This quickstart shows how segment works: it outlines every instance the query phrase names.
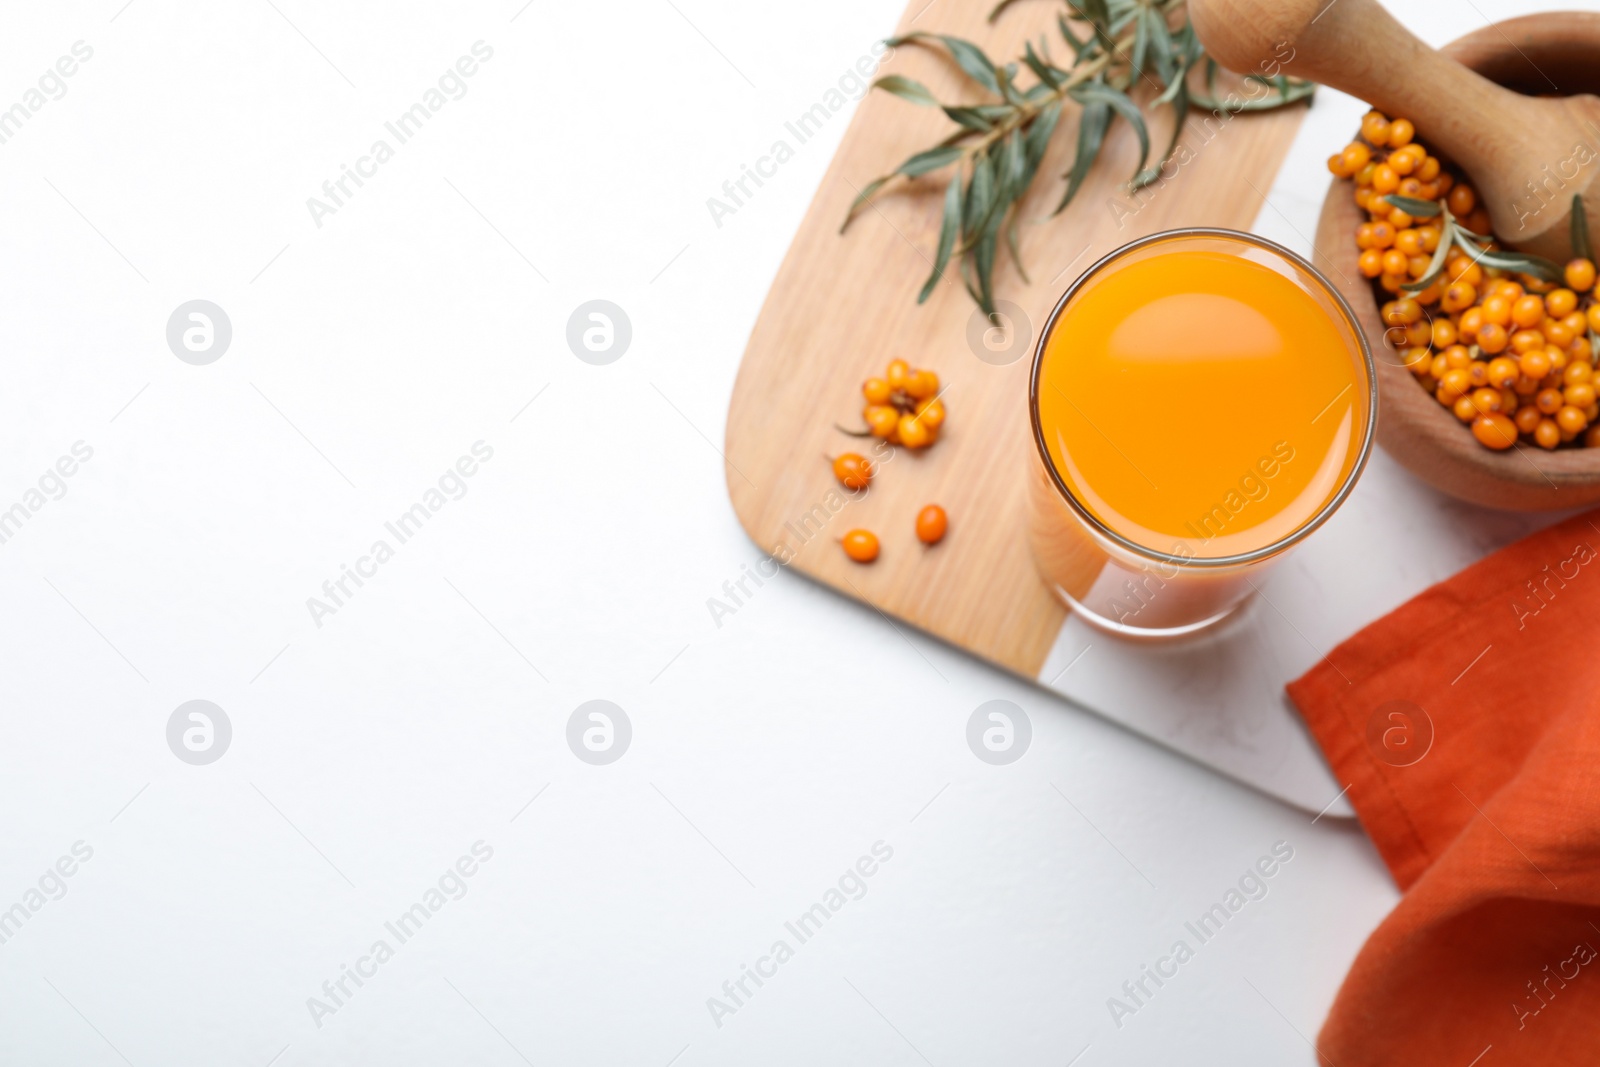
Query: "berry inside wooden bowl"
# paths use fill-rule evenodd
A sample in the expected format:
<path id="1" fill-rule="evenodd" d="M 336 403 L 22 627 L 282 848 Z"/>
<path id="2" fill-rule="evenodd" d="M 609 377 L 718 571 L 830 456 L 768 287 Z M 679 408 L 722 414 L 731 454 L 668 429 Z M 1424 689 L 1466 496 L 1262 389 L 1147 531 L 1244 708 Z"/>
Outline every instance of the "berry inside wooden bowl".
<path id="1" fill-rule="evenodd" d="M 1372 283 L 1360 272 L 1354 234 L 1368 216 L 1353 200 L 1350 182 L 1335 178 L 1323 207 L 1316 238 L 1316 264 L 1347 299 L 1372 347 L 1379 383 L 1378 443 L 1417 477 L 1449 495 L 1480 505 L 1516 511 L 1567 509 L 1600 501 L 1600 448 L 1562 447 L 1551 452 L 1521 442 L 1508 451 L 1493 451 L 1477 443 L 1470 429 L 1428 393 L 1401 363 L 1401 354 L 1387 344 Z M 1532 95 L 1600 93 L 1600 14 L 1565 12 L 1526 16 L 1486 27 L 1445 46 L 1444 53 L 1501 85 Z M 1548 194 L 1553 205 L 1565 196 L 1553 184 Z M 1550 172 L 1555 175 L 1565 159 L 1551 159 Z M 1418 130 L 1418 139 L 1427 140 L 1427 130 Z"/>

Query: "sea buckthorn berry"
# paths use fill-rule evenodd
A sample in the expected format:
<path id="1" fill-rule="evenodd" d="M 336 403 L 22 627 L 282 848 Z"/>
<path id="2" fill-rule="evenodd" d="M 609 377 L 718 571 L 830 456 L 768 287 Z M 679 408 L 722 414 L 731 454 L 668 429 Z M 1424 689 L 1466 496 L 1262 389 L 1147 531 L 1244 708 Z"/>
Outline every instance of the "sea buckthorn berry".
<path id="1" fill-rule="evenodd" d="M 1563 398 L 1566 404 L 1584 410 L 1597 401 L 1596 391 L 1593 385 L 1586 381 L 1568 384 L 1563 392 Z"/>
<path id="2" fill-rule="evenodd" d="M 1541 387 L 1541 379 L 1533 378 L 1525 374 L 1519 374 L 1518 378 L 1512 383 L 1512 388 L 1519 396 L 1531 398 Z"/>
<path id="3" fill-rule="evenodd" d="M 1488 386 L 1487 362 L 1480 360 L 1474 360 L 1465 368 L 1468 372 L 1470 385 L 1475 388 Z"/>
<path id="4" fill-rule="evenodd" d="M 1423 183 L 1432 183 L 1440 175 L 1441 167 L 1440 161 L 1435 157 L 1427 155 L 1414 173 Z"/>
<path id="5" fill-rule="evenodd" d="M 1499 391 L 1502 399 L 1501 412 L 1509 414 L 1516 411 L 1520 404 L 1520 399 L 1514 391 L 1508 388 L 1504 388 Z"/>
<path id="6" fill-rule="evenodd" d="M 1588 326 L 1587 318 L 1583 312 L 1574 310 L 1561 317 L 1561 321 L 1576 337 L 1586 333 Z"/>
<path id="7" fill-rule="evenodd" d="M 1357 141 L 1347 146 L 1341 154 L 1341 161 L 1347 172 L 1352 174 L 1362 169 L 1371 159 L 1371 152 L 1368 146 Z"/>
<path id="8" fill-rule="evenodd" d="M 1373 172 L 1371 184 L 1373 189 L 1381 195 L 1385 195 L 1395 192 L 1399 184 L 1400 176 L 1395 169 L 1385 163 L 1377 166 Z"/>
<path id="9" fill-rule="evenodd" d="M 1454 177 L 1447 171 L 1441 170 L 1436 182 L 1439 186 L 1439 191 L 1441 195 L 1447 195 L 1456 183 Z"/>
<path id="10" fill-rule="evenodd" d="M 1440 195 L 1440 188 L 1438 180 L 1422 180 L 1419 192 L 1419 197 L 1426 200 L 1433 201 L 1437 200 Z"/>
<path id="11" fill-rule="evenodd" d="M 1466 423 L 1472 422 L 1480 413 L 1475 406 L 1471 395 L 1463 395 L 1452 404 L 1452 411 L 1459 421 Z"/>
<path id="12" fill-rule="evenodd" d="M 1442 309 L 1450 313 L 1461 311 L 1471 306 L 1476 298 L 1476 292 L 1471 285 L 1460 282 L 1454 282 L 1444 291 L 1441 301 Z"/>
<path id="13" fill-rule="evenodd" d="M 1498 390 L 1484 387 L 1473 389 L 1468 398 L 1478 414 L 1485 414 L 1500 411 L 1502 406 L 1502 398 Z"/>
<path id="14" fill-rule="evenodd" d="M 1383 254 L 1375 249 L 1369 248 L 1361 253 L 1358 262 L 1360 271 L 1366 278 L 1375 278 L 1383 273 Z"/>
<path id="15" fill-rule="evenodd" d="M 863 411 L 863 418 L 873 436 L 882 439 L 888 439 L 895 433 L 899 420 L 899 413 L 894 407 L 886 405 L 870 405 Z"/>
<path id="16" fill-rule="evenodd" d="M 1408 344 L 1416 346 L 1429 346 L 1432 336 L 1432 329 L 1430 323 L 1426 321 L 1419 321 L 1406 327 L 1406 337 Z"/>
<path id="17" fill-rule="evenodd" d="M 1523 434 L 1532 435 L 1543 417 L 1536 407 L 1530 404 L 1518 408 L 1515 413 L 1514 420 L 1517 429 Z"/>
<path id="18" fill-rule="evenodd" d="M 915 412 L 917 420 L 930 429 L 936 431 L 940 428 L 945 420 L 946 412 L 942 401 L 935 396 L 921 401 L 916 406 Z"/>
<path id="19" fill-rule="evenodd" d="M 1414 228 L 1408 228 L 1399 231 L 1396 235 L 1395 248 L 1409 257 L 1418 255 L 1422 253 L 1421 236 L 1419 231 Z"/>
<path id="20" fill-rule="evenodd" d="M 910 414 L 900 416 L 897 431 L 900 443 L 911 449 L 920 449 L 933 443 L 934 431 L 927 424 Z"/>
<path id="21" fill-rule="evenodd" d="M 1459 219 L 1470 214 L 1476 206 L 1477 198 L 1471 186 L 1464 184 L 1453 186 L 1446 198 L 1446 205 L 1452 214 Z"/>
<path id="22" fill-rule="evenodd" d="M 1327 160 L 1327 168 L 1334 176 L 1342 178 L 1349 177 L 1351 172 L 1345 168 L 1343 153 L 1341 152 L 1329 156 Z"/>
<path id="23" fill-rule="evenodd" d="M 892 389 L 903 389 L 911 374 L 911 369 L 905 360 L 897 359 L 890 362 L 887 369 L 887 381 Z"/>
<path id="24" fill-rule="evenodd" d="M 1413 198 L 1422 199 L 1423 182 L 1415 177 L 1406 177 L 1399 184 L 1397 192 L 1401 195 Z"/>
<path id="25" fill-rule="evenodd" d="M 1473 233 L 1482 234 L 1488 234 L 1492 232 L 1492 227 L 1490 217 L 1486 209 L 1480 205 L 1471 212 L 1463 222 L 1466 228 Z"/>
<path id="26" fill-rule="evenodd" d="M 1356 183 L 1358 187 L 1370 188 L 1377 165 L 1375 162 L 1370 162 L 1354 174 L 1352 180 Z"/>
<path id="27" fill-rule="evenodd" d="M 1536 405 L 1543 414 L 1552 415 L 1559 411 L 1565 402 L 1562 394 L 1558 389 L 1548 388 L 1540 391 L 1535 398 Z"/>
<path id="28" fill-rule="evenodd" d="M 883 405 L 889 402 L 892 392 L 888 382 L 884 379 L 875 377 L 867 379 L 862 388 L 863 394 L 870 405 Z"/>
<path id="29" fill-rule="evenodd" d="M 1415 168 L 1417 162 L 1411 154 L 1395 152 L 1390 154 L 1385 163 L 1400 179 L 1410 175 Z M 1398 180 L 1395 191 L 1398 191 Z"/>
<path id="30" fill-rule="evenodd" d="M 1373 224 L 1370 222 L 1364 222 L 1357 227 L 1356 234 L 1356 245 L 1363 250 L 1373 248 L 1372 231 Z"/>
<path id="31" fill-rule="evenodd" d="M 1406 297 L 1395 301 L 1394 310 L 1400 324 L 1409 325 L 1419 322 L 1423 317 L 1423 311 L 1420 305 L 1414 298 Z"/>
<path id="32" fill-rule="evenodd" d="M 1466 309 L 1461 315 L 1458 321 L 1458 331 L 1463 341 L 1470 342 L 1475 338 L 1480 328 L 1484 323 L 1481 306 L 1473 306 Z"/>
<path id="33" fill-rule="evenodd" d="M 1432 225 L 1425 225 L 1417 228 L 1422 249 L 1426 253 L 1431 254 L 1436 252 L 1441 235 L 1439 227 Z"/>
<path id="34" fill-rule="evenodd" d="M 1404 285 L 1409 284 L 1410 278 L 1406 273 L 1391 273 L 1386 270 L 1379 278 L 1380 286 L 1386 291 L 1398 294 Z"/>
<path id="35" fill-rule="evenodd" d="M 1430 364 L 1430 374 L 1433 379 L 1442 379 L 1445 373 L 1454 368 L 1449 365 L 1448 359 L 1443 353 L 1433 355 Z"/>
<path id="36" fill-rule="evenodd" d="M 871 462 L 857 453 L 844 453 L 832 460 L 832 470 L 838 481 L 845 487 L 853 491 L 858 491 L 868 487 L 872 479 L 873 469 Z"/>
<path id="37" fill-rule="evenodd" d="M 1508 339 L 1504 326 L 1490 322 L 1485 322 L 1476 332 L 1476 343 L 1483 352 L 1493 355 L 1502 351 L 1507 347 Z M 1543 353 L 1539 352 L 1539 356 L 1543 357 Z"/>
<path id="38" fill-rule="evenodd" d="M 1510 449 L 1517 439 L 1518 428 L 1509 416 L 1497 412 L 1484 414 L 1475 419 L 1472 425 L 1472 431 L 1475 438 L 1479 443 L 1491 449 L 1498 450 Z"/>
<path id="39" fill-rule="evenodd" d="M 1541 447 L 1547 450 L 1552 450 L 1559 445 L 1561 438 L 1559 426 L 1552 418 L 1542 418 L 1535 428 L 1534 435 L 1535 442 Z"/>
<path id="40" fill-rule="evenodd" d="M 1483 322 L 1503 326 L 1508 325 L 1511 321 L 1512 303 L 1505 296 L 1497 294 L 1489 297 L 1481 303 Z"/>
<path id="41" fill-rule="evenodd" d="M 1577 303 L 1577 294 L 1570 288 L 1557 288 L 1548 293 L 1544 299 L 1547 314 L 1555 318 L 1564 319 L 1576 309 Z"/>
<path id="42" fill-rule="evenodd" d="M 1492 288 L 1490 295 L 1498 295 L 1504 297 L 1508 302 L 1513 303 L 1525 295 L 1525 291 L 1522 285 L 1505 277 L 1497 277 Z"/>
<path id="43" fill-rule="evenodd" d="M 1387 217 L 1388 221 L 1399 231 L 1413 226 L 1415 222 L 1414 216 L 1397 207 L 1391 210 Z"/>
<path id="44" fill-rule="evenodd" d="M 1588 424 L 1588 420 L 1583 411 L 1573 406 L 1564 406 L 1556 413 L 1556 419 L 1559 429 L 1565 434 L 1574 436 L 1585 429 Z"/>
<path id="45" fill-rule="evenodd" d="M 1455 323 L 1448 318 L 1440 317 L 1433 320 L 1431 327 L 1431 340 L 1434 347 L 1439 348 L 1448 348 L 1456 345 L 1458 338 L 1458 329 Z"/>
<path id="46" fill-rule="evenodd" d="M 1517 299 L 1512 305 L 1510 310 L 1511 320 L 1517 325 L 1525 328 L 1537 326 L 1545 319 L 1545 305 L 1543 300 L 1536 296 L 1529 295 Z"/>
<path id="47" fill-rule="evenodd" d="M 948 527 L 948 518 L 943 508 L 936 504 L 929 504 L 919 511 L 915 523 L 915 531 L 919 540 L 928 545 L 936 544 L 944 537 Z"/>
<path id="48" fill-rule="evenodd" d="M 1358 185 L 1354 189 L 1353 198 L 1356 204 L 1364 210 L 1370 210 L 1372 192 L 1369 187 Z"/>
<path id="49" fill-rule="evenodd" d="M 904 388 L 905 392 L 914 399 L 924 399 L 932 397 L 938 393 L 940 383 L 937 375 L 933 372 L 925 370 L 917 370 L 910 374 Z"/>
<path id="50" fill-rule="evenodd" d="M 1516 331 L 1511 337 L 1511 350 L 1520 355 L 1523 352 L 1547 348 L 1547 341 L 1542 332 L 1537 330 L 1525 329 Z"/>
<path id="51" fill-rule="evenodd" d="M 1550 370 L 1550 361 L 1546 352 L 1540 350 L 1523 353 L 1519 359 L 1519 366 L 1523 376 L 1536 381 L 1542 379 Z"/>
<path id="52" fill-rule="evenodd" d="M 1476 288 L 1481 285 L 1484 280 L 1483 267 L 1468 257 L 1463 257 L 1457 261 L 1457 266 L 1451 269 L 1448 275 L 1452 282 L 1464 283 Z"/>
<path id="53" fill-rule="evenodd" d="M 1407 272 L 1412 279 L 1419 279 L 1425 274 L 1430 263 L 1430 257 L 1418 254 L 1407 258 Z M 1418 301 L 1422 302 L 1419 294 Z"/>
<path id="54" fill-rule="evenodd" d="M 1438 304 L 1443 294 L 1444 288 L 1443 281 L 1436 280 L 1426 288 L 1416 292 L 1415 297 L 1422 306 L 1428 307 Z"/>
<path id="55" fill-rule="evenodd" d="M 1378 221 L 1371 223 L 1370 233 L 1371 247 L 1382 250 L 1392 247 L 1396 239 L 1396 229 L 1386 221 Z"/>
<path id="56" fill-rule="evenodd" d="M 1441 353 L 1445 358 L 1447 368 L 1468 368 L 1474 361 L 1467 347 L 1457 344 L 1453 344 L 1443 348 Z"/>
<path id="57" fill-rule="evenodd" d="M 1600 302 L 1592 305 L 1587 309 L 1586 316 L 1588 325 L 1590 329 L 1600 333 Z"/>
<path id="58" fill-rule="evenodd" d="M 1510 358 L 1502 356 L 1491 360 L 1488 364 L 1488 379 L 1496 388 L 1503 388 L 1509 386 L 1520 375 L 1520 369 L 1516 361 Z"/>
<path id="59" fill-rule="evenodd" d="M 1590 364 L 1580 361 L 1571 361 L 1564 370 L 1562 377 L 1564 384 L 1568 386 L 1582 384 L 1588 382 L 1592 379 L 1594 372 Z"/>
<path id="60" fill-rule="evenodd" d="M 1470 387 L 1470 379 L 1466 371 L 1460 368 L 1453 368 L 1446 371 L 1445 375 L 1440 380 L 1437 395 L 1442 403 L 1453 404 L 1455 400 L 1465 394 Z"/>
<path id="61" fill-rule="evenodd" d="M 1426 349 L 1416 348 L 1407 348 L 1401 354 L 1402 364 L 1419 378 L 1428 377 L 1433 359 Z"/>
<path id="62" fill-rule="evenodd" d="M 1550 344 L 1556 347 L 1564 349 L 1574 341 L 1574 334 L 1561 320 L 1545 320 L 1542 326 L 1543 334 Z"/>
<path id="63" fill-rule="evenodd" d="M 1374 145 L 1387 145 L 1392 127 L 1388 119 L 1378 111 L 1370 111 L 1362 118 L 1360 131 L 1361 136 Z"/>
<path id="64" fill-rule="evenodd" d="M 841 541 L 844 552 L 852 560 L 859 563 L 869 563 L 878 558 L 880 546 L 878 538 L 872 532 L 862 529 L 853 529 L 845 534 Z"/>
<path id="65" fill-rule="evenodd" d="M 1594 263 L 1584 258 L 1578 258 L 1569 262 L 1565 269 L 1565 280 L 1568 286 L 1575 290 L 1582 291 L 1590 289 L 1596 284 L 1596 268 Z"/>
<path id="66" fill-rule="evenodd" d="M 1545 350 L 1551 364 L 1551 372 L 1554 376 L 1563 371 L 1570 361 L 1566 351 L 1552 346 L 1547 346 Z"/>
<path id="67" fill-rule="evenodd" d="M 1414 124 L 1405 118 L 1397 118 L 1390 123 L 1389 132 L 1387 143 L 1392 147 L 1398 149 L 1410 144 L 1415 134 Z"/>

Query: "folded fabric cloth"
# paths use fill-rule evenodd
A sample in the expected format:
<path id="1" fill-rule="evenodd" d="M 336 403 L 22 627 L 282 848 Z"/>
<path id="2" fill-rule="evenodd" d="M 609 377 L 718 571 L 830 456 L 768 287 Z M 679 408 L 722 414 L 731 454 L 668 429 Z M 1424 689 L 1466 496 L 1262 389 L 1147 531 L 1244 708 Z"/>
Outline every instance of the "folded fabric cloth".
<path id="1" fill-rule="evenodd" d="M 1340 645 L 1288 689 L 1405 896 L 1362 947 L 1316 1042 L 1323 1062 L 1341 1067 L 1381 1065 L 1484 1067 L 1600 1062 L 1600 511 L 1575 517 L 1506 548 L 1422 594 Z M 1394 551 L 1426 551 L 1426 546 L 1397 544 Z"/>

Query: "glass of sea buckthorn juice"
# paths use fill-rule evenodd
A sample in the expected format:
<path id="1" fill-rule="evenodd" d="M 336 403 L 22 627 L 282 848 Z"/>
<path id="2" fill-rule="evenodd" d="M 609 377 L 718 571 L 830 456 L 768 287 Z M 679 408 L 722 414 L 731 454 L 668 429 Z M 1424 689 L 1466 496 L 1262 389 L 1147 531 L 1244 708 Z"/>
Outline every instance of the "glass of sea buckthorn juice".
<path id="1" fill-rule="evenodd" d="M 1370 453 L 1376 415 L 1376 385 L 1371 353 L 1353 314 L 1334 288 L 1308 262 L 1270 241 L 1228 230 L 1186 228 L 1133 241 L 1092 265 L 1062 296 L 1039 336 L 1030 381 L 1030 410 L 1036 450 L 1029 492 L 1031 541 L 1037 567 L 1058 597 L 1087 622 L 1127 636 L 1172 637 L 1195 633 L 1226 619 L 1252 595 L 1267 566 L 1325 522 L 1349 495 Z"/>

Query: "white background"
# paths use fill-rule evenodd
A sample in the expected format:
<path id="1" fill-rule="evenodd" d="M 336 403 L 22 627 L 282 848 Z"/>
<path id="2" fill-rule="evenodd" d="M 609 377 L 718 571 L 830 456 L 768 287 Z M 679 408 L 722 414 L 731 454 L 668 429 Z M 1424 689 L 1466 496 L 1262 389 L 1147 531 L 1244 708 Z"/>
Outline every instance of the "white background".
<path id="1" fill-rule="evenodd" d="M 95 54 L 1 151 L 0 509 L 11 506 L 79 439 L 95 454 L 0 550 L 0 910 L 17 902 L 79 840 L 94 854 L 0 949 L 0 1063 L 29 1065 L 644 1064 L 1300 1063 L 1360 942 L 1396 900 L 1394 887 L 1358 826 L 1310 816 L 1236 785 L 795 576 L 770 581 L 718 628 L 705 603 L 760 558 L 730 512 L 717 448 L 736 366 L 767 286 L 847 120 L 840 115 L 719 229 L 704 206 L 895 23 L 899 0 L 754 6 L 723 0 L 636 0 L 622 5 L 221 2 L 110 1 L 14 7 L 0 41 L 0 107 L 10 106 L 79 39 Z M 1264 900 L 1249 905 L 1119 1029 L 1106 1004 L 1278 840 L 1295 848 Z M 305 604 L 479 439 L 495 454 L 426 528 L 319 629 Z M 320 229 L 305 205 L 480 38 L 494 59 Z M 867 887 L 719 1028 L 706 1007 L 806 909 L 878 840 L 894 850 Z M 306 1005 L 480 839 L 494 857 L 320 1028 Z M 580 363 L 563 340 L 571 310 L 593 297 L 614 300 L 632 317 L 633 346 L 609 367 Z M 992 768 L 973 757 L 963 733 L 974 707 L 1000 697 L 1027 709 L 1034 740 L 1020 763 Z M 234 324 L 231 349 L 209 367 L 180 363 L 164 340 L 172 309 L 195 297 L 221 304 Z M 612 766 L 580 763 L 564 739 L 573 708 L 598 697 L 627 709 L 634 741 Z M 234 739 L 218 763 L 190 767 L 166 746 L 167 717 L 196 697 L 226 709 Z M 1520 11 L 1514 4 L 1406 4 L 1401 16 L 1433 42 Z M 1315 168 L 1279 198 L 1320 200 Z"/>

